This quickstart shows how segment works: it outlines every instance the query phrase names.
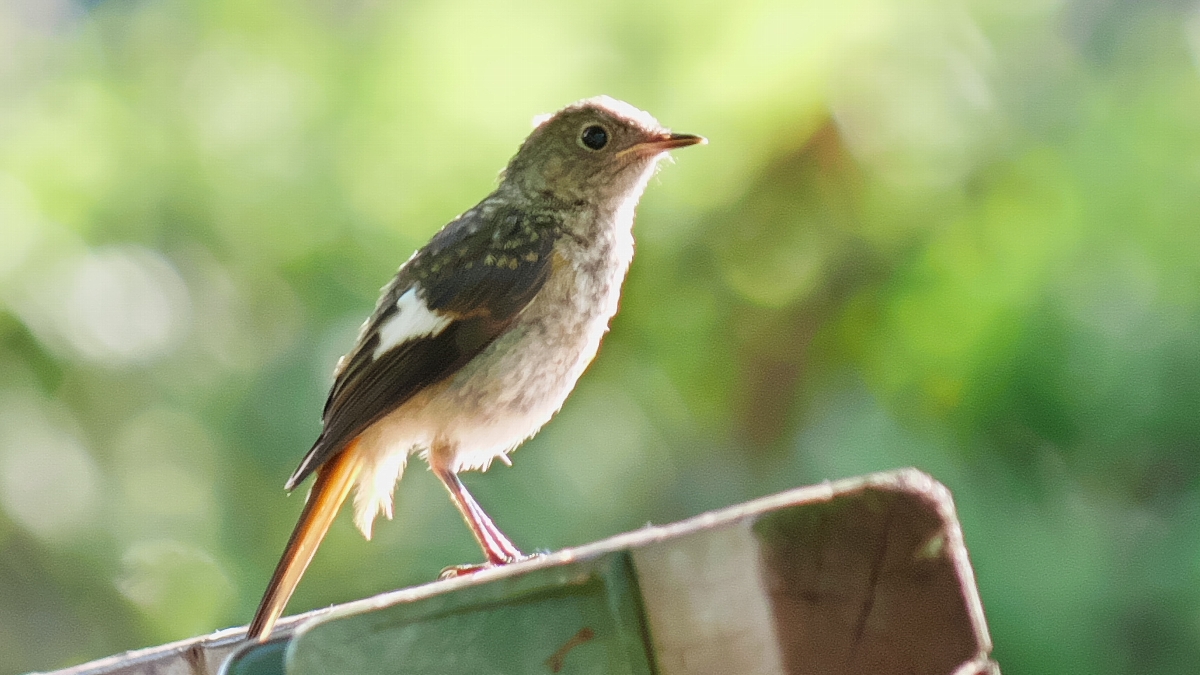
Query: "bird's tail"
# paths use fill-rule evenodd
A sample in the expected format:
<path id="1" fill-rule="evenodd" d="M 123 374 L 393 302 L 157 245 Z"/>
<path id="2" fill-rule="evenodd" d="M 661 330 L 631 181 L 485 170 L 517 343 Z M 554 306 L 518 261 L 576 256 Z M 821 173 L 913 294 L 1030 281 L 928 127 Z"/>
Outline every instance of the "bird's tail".
<path id="1" fill-rule="evenodd" d="M 305 506 L 264 594 L 253 620 L 247 629 L 247 638 L 261 642 L 268 638 L 275 623 L 284 610 L 287 603 L 344 501 L 355 483 L 363 465 L 357 439 L 319 468 L 317 476 Z"/>

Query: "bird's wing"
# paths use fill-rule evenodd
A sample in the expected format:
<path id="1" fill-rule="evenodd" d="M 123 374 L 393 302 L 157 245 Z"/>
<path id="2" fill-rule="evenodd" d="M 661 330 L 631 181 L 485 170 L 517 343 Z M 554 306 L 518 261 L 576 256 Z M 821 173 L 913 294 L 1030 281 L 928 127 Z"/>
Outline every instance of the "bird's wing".
<path id="1" fill-rule="evenodd" d="M 323 432 L 285 486 L 291 489 L 370 426 L 413 396 L 416 392 L 451 375 L 503 333 L 543 286 L 550 270 L 553 243 L 561 230 L 552 216 L 539 216 L 501 207 L 489 213 L 478 207 L 454 220 L 402 266 L 385 290 L 373 315 L 365 325 L 354 348 L 340 364 L 323 412 Z"/>

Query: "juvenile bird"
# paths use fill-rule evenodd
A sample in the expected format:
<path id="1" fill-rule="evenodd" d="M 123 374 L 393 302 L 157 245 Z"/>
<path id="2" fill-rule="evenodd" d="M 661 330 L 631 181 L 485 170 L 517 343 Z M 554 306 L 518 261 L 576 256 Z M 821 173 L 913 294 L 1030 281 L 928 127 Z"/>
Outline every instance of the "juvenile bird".
<path id="1" fill-rule="evenodd" d="M 351 351 L 340 359 L 322 417 L 323 431 L 284 487 L 290 491 L 315 472 L 317 478 L 248 631 L 249 639 L 266 640 L 344 500 L 354 489 L 354 522 L 368 539 L 376 515 L 392 516 L 392 495 L 410 454 L 419 454 L 444 485 L 485 554 L 487 567 L 523 559 L 522 553 L 502 534 L 456 476 L 462 470 L 485 469 L 537 432 L 558 410 L 595 353 L 617 307 L 621 286 L 633 254 L 632 228 L 636 204 L 661 158 L 672 149 L 706 142 L 702 137 L 669 132 L 648 114 L 624 102 L 603 96 L 580 101 L 542 119 L 510 160 L 494 192 L 445 226 L 404 264 L 386 287 Z"/>

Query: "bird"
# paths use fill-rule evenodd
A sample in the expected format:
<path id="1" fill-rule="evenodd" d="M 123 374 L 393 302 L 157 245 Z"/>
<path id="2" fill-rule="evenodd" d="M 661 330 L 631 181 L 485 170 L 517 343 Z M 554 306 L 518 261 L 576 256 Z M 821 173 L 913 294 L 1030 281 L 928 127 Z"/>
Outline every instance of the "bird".
<path id="1" fill-rule="evenodd" d="M 450 575 L 516 562 L 526 557 L 495 525 L 457 476 L 463 471 L 487 469 L 496 458 L 508 464 L 507 454 L 541 429 L 558 411 L 595 354 L 614 314 L 635 247 L 632 232 L 636 205 L 660 163 L 670 150 L 708 142 L 701 136 L 671 132 L 645 111 L 605 95 L 575 102 L 550 115 L 535 118 L 534 127 L 502 172 L 493 192 L 444 226 L 405 262 L 386 286 L 350 351 L 338 361 L 322 415 L 322 431 L 284 487 L 289 492 L 315 473 L 308 498 L 246 634 L 249 640 L 266 641 L 341 506 L 353 490 L 354 523 L 368 540 L 377 515 L 392 517 L 393 493 L 411 455 L 422 457 L 445 488 L 484 553 L 486 563 L 447 569 Z"/>

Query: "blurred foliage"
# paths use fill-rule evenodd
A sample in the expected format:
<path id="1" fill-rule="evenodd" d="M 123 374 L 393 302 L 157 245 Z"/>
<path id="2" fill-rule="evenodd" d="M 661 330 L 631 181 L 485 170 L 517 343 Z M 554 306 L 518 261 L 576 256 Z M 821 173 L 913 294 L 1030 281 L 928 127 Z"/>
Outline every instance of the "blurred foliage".
<path id="1" fill-rule="evenodd" d="M 298 512 L 300 495 L 285 497 L 280 487 L 314 437 L 331 370 L 394 268 L 442 224 L 484 195 L 537 114 L 600 92 L 629 100 L 676 129 L 708 135 L 710 146 L 684 151 L 650 186 L 638 220 L 639 249 L 619 314 L 598 359 L 556 420 L 514 456 L 517 465 L 467 479 L 513 539 L 529 549 L 556 549 L 808 482 L 911 464 L 931 472 L 954 489 L 1002 667 L 1009 673 L 1188 673 L 1200 662 L 1200 10 L 1194 2 L 793 0 L 558 3 L 164 0 L 10 0 L 0 3 L 0 673 L 51 668 L 247 621 Z M 436 481 L 414 465 L 398 491 L 397 518 L 364 543 L 345 517 L 337 523 L 290 606 L 292 612 L 432 579 L 441 566 L 477 560 L 478 552 Z"/>

